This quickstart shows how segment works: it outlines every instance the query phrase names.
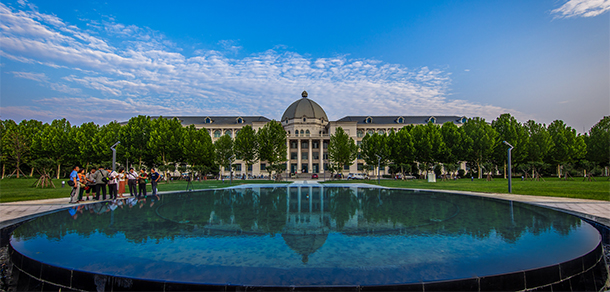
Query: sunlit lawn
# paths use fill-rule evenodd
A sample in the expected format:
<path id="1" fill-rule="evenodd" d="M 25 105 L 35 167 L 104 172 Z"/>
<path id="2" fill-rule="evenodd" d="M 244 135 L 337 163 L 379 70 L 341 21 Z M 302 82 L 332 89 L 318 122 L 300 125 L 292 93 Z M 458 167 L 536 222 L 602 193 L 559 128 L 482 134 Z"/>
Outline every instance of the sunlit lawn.
<path id="1" fill-rule="evenodd" d="M 70 186 L 61 187 L 61 181 L 67 181 L 67 179 L 53 180 L 56 188 L 34 188 L 33 185 L 37 179 L 33 178 L 5 178 L 0 181 L 0 202 L 8 202 L 34 200 L 60 198 L 66 198 L 70 196 Z M 266 180 L 234 180 L 232 185 L 229 180 L 222 181 L 216 180 L 208 180 L 206 181 L 196 181 L 192 182 L 193 189 L 207 189 L 227 187 L 233 185 L 237 185 L 249 183 L 273 183 L 272 181 Z M 186 190 L 187 181 L 173 181 L 169 183 L 161 182 L 158 185 L 158 191 L 175 191 Z M 147 192 L 151 193 L 151 187 L 149 183 L 147 187 Z"/>
<path id="2" fill-rule="evenodd" d="M 528 180 L 522 181 L 520 178 L 512 180 L 512 194 L 518 194 L 540 196 L 548 196 L 578 198 L 610 201 L 610 181 L 605 177 L 598 177 L 593 181 L 583 181 L 582 177 L 566 181 L 555 178 L 544 178 L 544 181 L 532 181 Z M 491 181 L 474 179 L 474 181 L 467 179 L 451 180 L 443 181 L 439 180 L 435 183 L 428 183 L 427 180 L 409 180 L 403 181 L 399 180 L 381 179 L 381 186 L 401 188 L 432 189 L 439 189 L 494 193 L 508 193 L 508 179 L 496 178 Z M 350 181 L 348 182 L 377 184 L 377 180 L 372 179 L 367 181 Z"/>
<path id="3" fill-rule="evenodd" d="M 603 200 L 610 201 L 610 181 L 603 177 L 598 177 L 595 181 L 589 182 L 577 177 L 573 180 L 565 181 L 554 178 L 546 178 L 542 181 L 522 181 L 518 179 L 513 179 L 513 194 L 519 194 L 541 196 L 551 196 Z M 507 193 L 507 180 L 496 177 L 493 181 L 464 179 L 443 181 L 439 180 L 435 183 L 429 183 L 425 180 L 409 180 L 405 181 L 385 179 L 381 179 L 381 185 L 388 187 L 426 189 L 438 189 L 496 193 Z M 35 188 L 31 186 L 37 181 L 33 178 L 8 178 L 0 180 L 0 202 L 8 202 L 69 197 L 70 190 L 68 186 L 61 188 L 61 180 L 53 180 L 57 188 Z M 192 182 L 193 189 L 206 189 L 221 188 L 230 186 L 229 180 L 221 181 L 215 180 L 199 181 Z M 169 183 L 161 182 L 158 186 L 159 191 L 177 191 L 186 190 L 187 181 L 174 181 Z M 232 185 L 237 185 L 249 183 L 273 183 L 268 180 L 234 180 Z M 357 181 L 335 180 L 326 182 L 339 183 L 365 183 L 376 184 L 377 180 L 372 179 L 367 181 Z M 149 183 L 147 190 L 151 191 Z M 318 182 L 324 182 L 321 178 Z"/>

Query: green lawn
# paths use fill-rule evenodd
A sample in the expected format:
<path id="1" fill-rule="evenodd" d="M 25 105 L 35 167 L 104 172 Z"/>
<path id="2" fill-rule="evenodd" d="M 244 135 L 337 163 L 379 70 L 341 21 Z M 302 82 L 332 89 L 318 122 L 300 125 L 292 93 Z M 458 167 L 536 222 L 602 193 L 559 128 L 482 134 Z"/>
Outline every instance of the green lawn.
<path id="1" fill-rule="evenodd" d="M 0 202 L 8 202 L 34 200 L 58 198 L 68 198 L 71 190 L 69 186 L 61 187 L 61 181 L 67 181 L 67 179 L 53 180 L 56 188 L 46 188 L 44 189 L 31 187 L 37 180 L 34 178 L 21 178 L 19 179 L 11 178 L 0 179 Z M 198 182 L 193 182 L 193 189 L 200 189 L 221 188 L 230 186 L 229 180 L 221 181 L 213 180 Z M 175 181 L 168 183 L 162 182 L 158 184 L 158 191 L 173 191 L 186 190 L 187 181 Z M 272 181 L 266 180 L 234 180 L 232 185 L 237 185 L 249 183 L 273 183 Z M 147 187 L 147 193 L 151 192 L 150 183 Z"/>
<path id="2" fill-rule="evenodd" d="M 603 177 L 598 177 L 594 182 L 583 182 L 581 177 L 570 181 L 562 181 L 555 178 L 545 178 L 545 181 L 522 181 L 518 179 L 513 179 L 513 194 L 519 194 L 541 196 L 549 196 L 591 199 L 610 201 L 610 181 Z M 408 181 L 392 180 L 381 180 L 381 186 L 401 188 L 437 189 L 498 193 L 507 193 L 507 179 L 494 179 L 494 181 L 462 179 L 456 181 L 437 181 L 437 183 L 429 183 L 425 180 L 412 180 Z M 0 202 L 7 202 L 44 199 L 68 197 L 71 189 L 67 186 L 61 189 L 61 180 L 54 180 L 56 188 L 41 189 L 32 187 L 36 179 L 29 178 L 21 179 L 9 178 L 0 180 Z M 229 181 L 208 180 L 200 182 L 193 182 L 193 189 L 201 189 L 220 188 L 229 186 Z M 186 181 L 176 181 L 169 183 L 162 182 L 158 186 L 159 191 L 177 191 L 186 189 Z M 273 183 L 268 180 L 234 180 L 233 185 L 252 183 Z M 361 181 L 336 181 L 326 181 L 332 183 L 365 183 L 376 184 L 377 180 Z M 150 184 L 147 191 L 150 192 Z"/>
<path id="3" fill-rule="evenodd" d="M 586 181 L 582 181 L 582 178 L 576 178 L 573 180 L 565 181 L 554 178 L 544 178 L 544 181 L 521 181 L 521 179 L 512 179 L 512 194 L 518 194 L 540 196 L 549 196 L 590 199 L 610 201 L 610 181 L 605 177 L 599 177 L 594 181 L 590 182 Z M 493 193 L 508 193 L 508 183 L 507 179 L 497 178 L 487 182 L 485 179 L 471 181 L 470 179 L 465 179 L 442 181 L 439 180 L 435 183 L 428 183 L 427 180 L 410 180 L 406 181 L 396 180 L 381 180 L 381 186 L 400 188 L 433 189 L 437 189 L 467 191 Z M 372 179 L 368 181 L 350 181 L 348 182 L 377 184 L 377 180 Z M 338 181 L 327 181 L 330 183 Z"/>

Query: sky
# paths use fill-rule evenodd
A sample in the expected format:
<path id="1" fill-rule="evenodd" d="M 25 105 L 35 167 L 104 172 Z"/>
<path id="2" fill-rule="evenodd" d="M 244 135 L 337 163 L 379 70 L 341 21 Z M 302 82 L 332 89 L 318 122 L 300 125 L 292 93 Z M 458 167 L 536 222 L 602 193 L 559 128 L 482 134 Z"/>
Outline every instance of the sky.
<path id="1" fill-rule="evenodd" d="M 490 122 L 503 113 L 510 113 L 522 122 L 532 119 L 547 124 L 560 119 L 581 133 L 586 132 L 603 117 L 610 114 L 610 0 L 468 1 L 84 1 L 2 1 L 0 8 L 0 119 L 35 119 L 47 122 L 65 117 L 74 125 L 92 121 L 102 125 L 114 120 L 123 121 L 138 115 L 188 116 L 241 115 L 259 115 L 278 120 L 286 108 L 306 90 L 310 98 L 322 106 L 332 121 L 348 115 L 452 115 L 484 118 Z"/>

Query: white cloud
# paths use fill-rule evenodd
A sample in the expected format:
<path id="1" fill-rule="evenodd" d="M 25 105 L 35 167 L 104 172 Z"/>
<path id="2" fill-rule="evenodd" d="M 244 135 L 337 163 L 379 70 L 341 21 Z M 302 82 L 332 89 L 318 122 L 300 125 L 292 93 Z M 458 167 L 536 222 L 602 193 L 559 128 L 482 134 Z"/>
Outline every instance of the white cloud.
<path id="1" fill-rule="evenodd" d="M 451 80 L 450 74 L 441 70 L 424 67 L 413 69 L 369 59 L 356 59 L 340 56 L 329 58 L 310 58 L 288 50 L 280 44 L 274 49 L 242 58 L 228 57 L 242 49 L 233 41 L 220 41 L 223 51 L 197 50 L 193 56 L 186 57 L 177 45 L 168 40 L 160 33 L 132 25 L 125 25 L 107 21 L 87 26 L 97 31 L 89 31 L 66 23 L 57 17 L 32 10 L 15 10 L 0 3 L 0 43 L 0 55 L 14 61 L 61 69 L 51 77 L 62 81 L 56 83 L 43 79 L 47 75 L 30 72 L 12 72 L 15 76 L 45 82 L 48 87 L 65 95 L 50 99 L 39 99 L 41 118 L 50 115 L 81 120 L 83 112 L 75 104 L 83 103 L 95 106 L 94 114 L 86 110 L 86 117 L 102 122 L 114 119 L 126 119 L 137 114 L 160 115 L 261 115 L 278 119 L 289 104 L 300 97 L 300 93 L 304 88 L 310 93 L 310 97 L 322 105 L 332 120 L 347 115 L 387 114 L 414 115 L 454 115 L 481 116 L 491 119 L 509 110 L 494 106 L 477 104 L 462 100 L 452 100 L 447 97 Z M 24 105 L 22 112 L 34 115 L 36 111 L 31 105 Z M 519 112 L 511 111 L 516 117 Z"/>
<path id="2" fill-rule="evenodd" d="M 551 11 L 555 13 L 557 17 L 563 18 L 567 18 L 579 16 L 584 17 L 593 17 L 601 14 L 609 10 L 610 10 L 610 0 L 570 0 L 560 7 Z"/>
<path id="3" fill-rule="evenodd" d="M 46 82 L 48 78 L 44 73 L 23 72 L 6 72 L 12 74 L 16 77 L 21 78 L 28 79 L 40 82 Z"/>

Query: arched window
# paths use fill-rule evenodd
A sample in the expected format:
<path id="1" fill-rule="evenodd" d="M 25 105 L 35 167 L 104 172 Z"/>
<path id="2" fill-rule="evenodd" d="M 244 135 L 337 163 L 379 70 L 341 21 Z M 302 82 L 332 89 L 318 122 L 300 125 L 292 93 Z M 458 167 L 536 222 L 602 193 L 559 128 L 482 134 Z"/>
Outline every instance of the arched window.
<path id="1" fill-rule="evenodd" d="M 374 130 L 368 130 L 368 134 L 371 135 L 375 134 L 374 133 Z"/>
<path id="2" fill-rule="evenodd" d="M 215 130 L 214 133 L 214 138 L 218 138 L 221 137 L 221 132 L 222 134 L 221 130 Z"/>
<path id="3" fill-rule="evenodd" d="M 299 137 L 299 132 L 297 129 L 295 132 L 295 136 L 298 137 Z"/>
<path id="4" fill-rule="evenodd" d="M 204 121 L 204 123 L 208 124 L 212 123 L 212 122 L 211 118 L 207 117 L 206 117 Z"/>
<path id="5" fill-rule="evenodd" d="M 310 131 L 308 130 L 306 130 L 305 135 L 307 137 L 311 136 L 310 135 Z"/>
<path id="6" fill-rule="evenodd" d="M 240 124 L 244 123 L 244 121 L 240 116 L 237 120 L 237 123 Z"/>
<path id="7" fill-rule="evenodd" d="M 303 122 L 306 122 L 306 118 L 303 118 Z"/>
<path id="8" fill-rule="evenodd" d="M 232 137 L 232 132 L 230 130 L 226 130 L 224 134 L 229 136 Z"/>
<path id="9" fill-rule="evenodd" d="M 360 138 L 364 136 L 364 131 L 362 130 L 357 130 L 357 137 Z"/>
<path id="10" fill-rule="evenodd" d="M 466 117 L 462 117 L 460 120 L 461 123 L 463 123 L 467 122 L 467 118 Z"/>
<path id="11" fill-rule="evenodd" d="M 379 131 L 378 129 L 378 134 L 382 135 L 385 134 L 385 130 L 380 129 Z"/>
<path id="12" fill-rule="evenodd" d="M 302 136 L 304 136 L 304 130 L 300 130 L 301 137 Z"/>
<path id="13" fill-rule="evenodd" d="M 404 118 L 402 117 L 400 117 L 397 119 L 397 123 L 401 124 L 404 123 Z"/>
<path id="14" fill-rule="evenodd" d="M 235 135 L 237 136 L 240 130 L 238 129 L 239 130 L 235 130 Z"/>
<path id="15" fill-rule="evenodd" d="M 428 120 L 428 122 L 435 123 L 436 123 L 436 118 L 432 116 L 432 118 L 431 116 Z"/>
<path id="16" fill-rule="evenodd" d="M 372 123 L 372 118 L 371 117 L 367 117 L 365 120 L 365 123 L 370 124 L 368 123 Z"/>

